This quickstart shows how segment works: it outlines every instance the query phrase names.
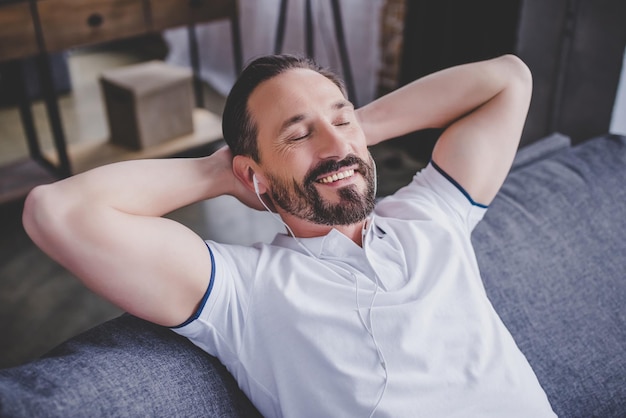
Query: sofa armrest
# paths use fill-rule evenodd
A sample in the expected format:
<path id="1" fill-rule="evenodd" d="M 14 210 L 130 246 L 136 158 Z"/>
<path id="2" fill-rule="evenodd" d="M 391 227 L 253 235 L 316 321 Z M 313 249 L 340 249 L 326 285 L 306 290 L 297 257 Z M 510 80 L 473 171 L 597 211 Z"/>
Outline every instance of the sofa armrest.
<path id="1" fill-rule="evenodd" d="M 573 147 L 563 148 L 543 158 L 521 165 L 512 171 L 472 237 L 482 275 L 490 300 L 530 363 L 558 415 L 566 417 L 618 417 L 626 410 L 626 288 L 626 137 L 607 136 L 590 140 Z"/>
<path id="2" fill-rule="evenodd" d="M 196 416 L 209 417 L 251 417 L 260 416 L 240 390 L 232 377 L 221 363 L 169 329 L 152 324 L 129 315 L 123 315 L 96 327 L 64 343 L 37 361 L 10 369 L 0 370 L 0 417 L 135 417 L 139 416 L 186 417 Z"/>

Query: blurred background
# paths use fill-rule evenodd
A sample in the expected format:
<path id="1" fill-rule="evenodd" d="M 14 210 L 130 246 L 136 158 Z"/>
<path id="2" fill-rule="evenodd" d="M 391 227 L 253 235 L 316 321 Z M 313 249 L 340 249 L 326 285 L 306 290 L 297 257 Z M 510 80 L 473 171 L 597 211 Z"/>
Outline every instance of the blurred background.
<path id="1" fill-rule="evenodd" d="M 219 123 L 225 98 L 242 64 L 257 56 L 280 51 L 310 55 L 346 78 L 350 99 L 359 106 L 424 75 L 452 65 L 494 57 L 506 53 L 518 54 L 529 66 L 534 76 L 533 98 L 521 145 L 554 132 L 564 133 L 577 143 L 608 132 L 626 134 L 626 2 L 619 0 L 341 0 L 194 0 L 187 2 L 172 0 L 0 0 L 0 368 L 16 365 L 35 358 L 66 339 L 121 313 L 119 309 L 86 290 L 74 277 L 35 247 L 23 230 L 20 220 L 24 197 L 32 187 L 82 171 L 99 164 L 131 158 L 204 156 L 223 145 Z M 131 150 L 111 144 L 111 124 L 101 82 L 102 75 L 114 69 L 130 68 L 156 59 L 172 67 L 188 69 L 191 75 L 185 91 L 194 107 L 193 133 L 170 138 L 161 144 Z M 243 244 L 271 240 L 280 227 L 269 215 L 247 209 L 233 199 L 226 197 L 195 204 L 167 215 L 187 225 L 204 238 Z M 379 167 L 379 195 L 390 194 L 409 181 L 413 174 L 427 163 L 439 131 L 427 130 L 389 141 L 371 149 Z M 142 118 L 159 96 L 168 94 L 167 82 L 153 93 L 140 95 L 137 86 L 122 86 L 130 99 L 134 119 Z"/>

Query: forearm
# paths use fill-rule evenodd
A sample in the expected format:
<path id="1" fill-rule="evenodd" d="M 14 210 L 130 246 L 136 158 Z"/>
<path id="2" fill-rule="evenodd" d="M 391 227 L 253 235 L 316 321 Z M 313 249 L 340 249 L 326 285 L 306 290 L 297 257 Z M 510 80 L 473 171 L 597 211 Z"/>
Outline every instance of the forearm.
<path id="1" fill-rule="evenodd" d="M 432 128 L 445 128 L 455 121 L 493 99 L 517 78 L 521 78 L 519 60 L 512 56 L 504 56 L 494 59 L 452 67 L 432 74 L 412 82 L 374 101 L 358 110 L 359 118 L 368 140 L 368 145 L 373 145 L 384 140 L 404 135 L 421 129 Z"/>
<path id="2" fill-rule="evenodd" d="M 43 194 L 58 201 L 55 206 L 61 208 L 69 204 L 89 206 L 93 205 L 110 207 L 125 213 L 149 216 L 161 216 L 186 205 L 224 193 L 224 184 L 220 181 L 219 172 L 212 163 L 211 157 L 190 159 L 164 159 L 127 161 L 100 167 L 55 183 L 41 187 L 34 194 Z"/>

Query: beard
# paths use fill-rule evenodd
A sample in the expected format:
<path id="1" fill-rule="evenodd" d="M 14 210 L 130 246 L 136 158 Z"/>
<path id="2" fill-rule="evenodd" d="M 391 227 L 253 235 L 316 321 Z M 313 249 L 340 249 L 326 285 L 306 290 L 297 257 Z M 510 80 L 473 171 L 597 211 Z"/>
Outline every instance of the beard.
<path id="1" fill-rule="evenodd" d="M 374 165 L 372 157 L 369 163 L 352 154 L 339 161 L 332 160 L 323 161 L 308 172 L 300 184 L 295 178 L 291 182 L 282 180 L 270 174 L 268 176 L 272 186 L 268 193 L 276 206 L 280 207 L 288 213 L 299 218 L 318 224 L 331 226 L 338 225 L 350 225 L 364 220 L 374 209 L 375 202 L 376 184 Z M 315 185 L 318 177 L 326 173 L 340 170 L 353 165 L 358 165 L 357 172 L 364 177 L 366 184 L 366 189 L 364 193 L 360 193 L 354 184 L 337 189 L 339 202 L 333 203 L 326 200 L 321 196 Z"/>

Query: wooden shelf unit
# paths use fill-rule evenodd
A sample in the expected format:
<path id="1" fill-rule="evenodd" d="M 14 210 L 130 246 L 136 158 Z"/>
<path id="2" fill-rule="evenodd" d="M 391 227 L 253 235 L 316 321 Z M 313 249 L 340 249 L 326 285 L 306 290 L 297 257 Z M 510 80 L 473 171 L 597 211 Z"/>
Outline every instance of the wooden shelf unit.
<path id="1" fill-rule="evenodd" d="M 20 90 L 19 107 L 26 133 L 30 157 L 21 162 L 0 167 L 0 203 L 26 194 L 41 177 L 41 182 L 48 182 L 50 178 L 63 177 L 107 163 L 134 158 L 157 158 L 177 154 L 218 141 L 221 137 L 219 118 L 203 109 L 199 68 L 198 48 L 194 25 L 219 20 L 230 20 L 233 40 L 233 55 L 236 71 L 242 68 L 242 57 L 237 0 L 11 0 L 0 3 L 0 62 L 13 61 L 36 57 L 45 102 L 56 151 L 40 149 L 24 81 L 21 73 L 13 80 Z M 66 144 L 59 108 L 53 85 L 49 54 L 80 46 L 97 44 L 160 32 L 166 28 L 188 26 L 191 61 L 194 77 L 194 87 L 198 109 L 194 112 L 195 133 L 140 151 L 128 151 L 104 141 L 72 144 Z M 50 176 L 23 175 L 41 171 L 33 168 L 33 164 L 39 164 L 49 172 Z"/>

